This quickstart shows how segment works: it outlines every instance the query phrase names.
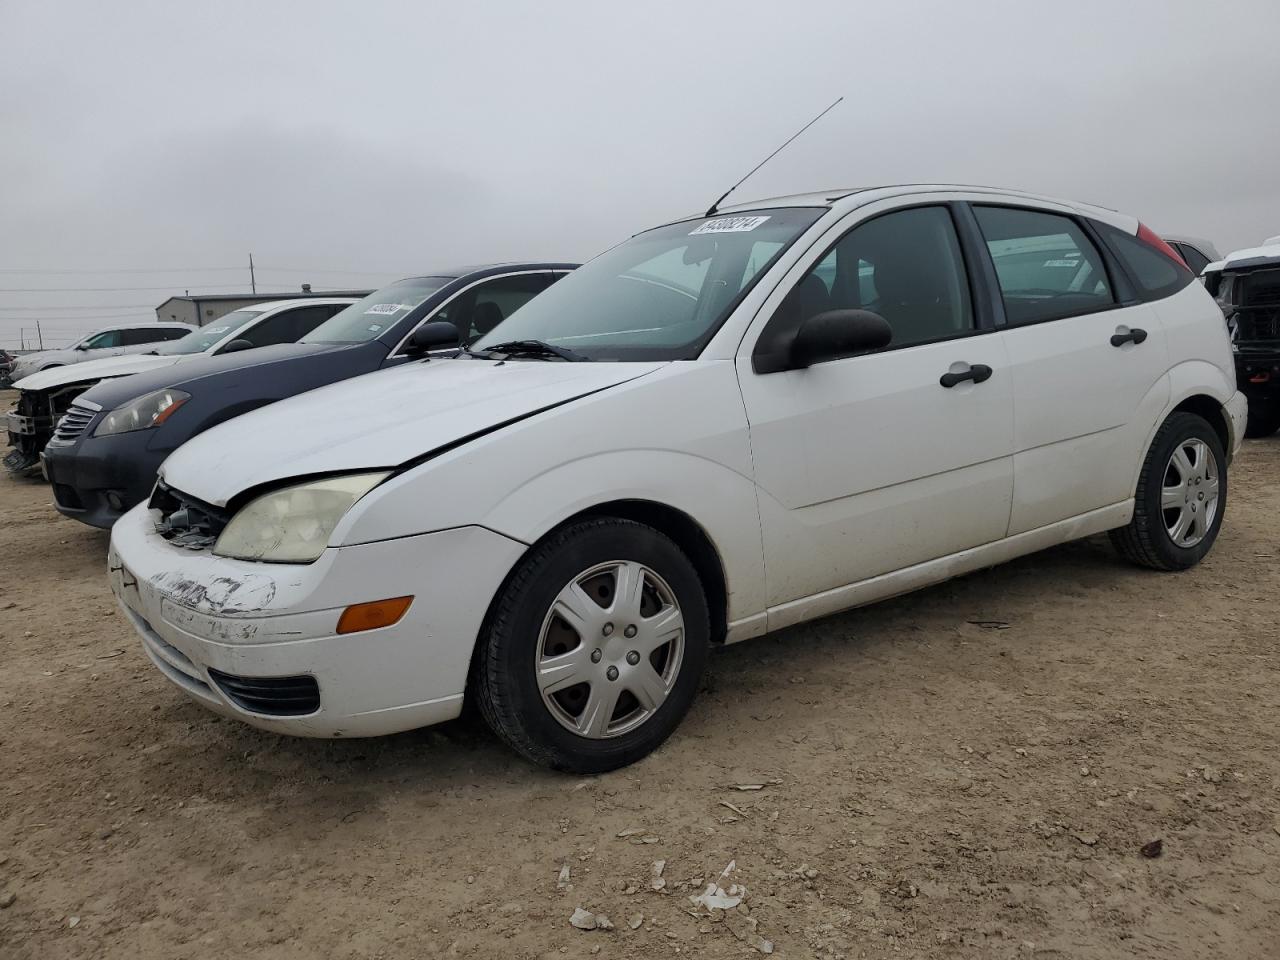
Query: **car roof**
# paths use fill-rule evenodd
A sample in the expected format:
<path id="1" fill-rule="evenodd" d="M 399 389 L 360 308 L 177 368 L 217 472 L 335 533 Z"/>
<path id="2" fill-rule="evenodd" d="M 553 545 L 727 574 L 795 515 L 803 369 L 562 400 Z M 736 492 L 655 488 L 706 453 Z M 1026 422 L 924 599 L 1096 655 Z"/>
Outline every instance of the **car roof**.
<path id="1" fill-rule="evenodd" d="M 445 269 L 428 271 L 418 274 L 407 276 L 401 279 L 422 279 L 430 277 L 454 280 L 479 274 L 513 271 L 572 270 L 581 265 L 574 262 L 548 261 L 505 261 L 482 264 L 475 264 Z"/>
<path id="2" fill-rule="evenodd" d="M 119 323 L 97 328 L 82 335 L 81 339 L 103 333 L 117 330 L 167 328 L 179 328 L 189 330 L 194 330 L 198 328 L 188 323 L 172 321 L 145 321 L 141 322 Z"/>
<path id="3" fill-rule="evenodd" d="M 1014 188 L 1003 188 L 979 185 L 935 184 L 907 184 L 851 188 L 841 188 L 775 197 L 726 205 L 718 209 L 716 215 L 731 215 L 752 210 L 774 207 L 821 207 L 850 210 L 883 199 L 921 194 L 952 193 L 989 194 L 995 197 L 1005 197 L 1070 208 L 1084 215 L 1089 216 L 1130 232 L 1136 232 L 1138 221 L 1133 217 L 1102 206 L 1038 194 Z M 702 219 L 706 213 L 700 213 L 686 219 Z"/>
<path id="4" fill-rule="evenodd" d="M 244 312 L 253 311 L 262 312 L 297 306 L 322 306 L 328 304 L 340 303 L 347 304 L 357 302 L 360 298 L 353 296 L 335 296 L 331 297 L 313 296 L 313 297 L 265 301 L 240 307 L 235 312 Z"/>
<path id="5" fill-rule="evenodd" d="M 1211 272 L 1250 268 L 1260 266 L 1271 266 L 1280 264 L 1280 244 L 1271 244 L 1231 252 L 1223 260 L 1207 265 L 1204 272 Z"/>
<path id="6" fill-rule="evenodd" d="M 1193 247 L 1212 260 L 1218 260 L 1219 255 L 1214 244 L 1206 239 L 1189 235 L 1184 235 L 1168 233 L 1162 233 L 1161 238 L 1168 242 L 1183 243 Z"/>

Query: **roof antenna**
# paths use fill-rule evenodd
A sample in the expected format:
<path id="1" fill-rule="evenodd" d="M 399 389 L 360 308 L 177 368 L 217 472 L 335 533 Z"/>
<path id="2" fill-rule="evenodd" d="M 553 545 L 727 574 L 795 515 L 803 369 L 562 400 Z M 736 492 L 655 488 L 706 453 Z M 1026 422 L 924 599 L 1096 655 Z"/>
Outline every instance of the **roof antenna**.
<path id="1" fill-rule="evenodd" d="M 843 100 L 843 96 L 841 96 L 806 124 L 770 154 L 755 167 L 717 199 L 708 209 L 705 216 L 710 217 L 715 215 L 720 204 L 745 181 L 802 134 Z"/>

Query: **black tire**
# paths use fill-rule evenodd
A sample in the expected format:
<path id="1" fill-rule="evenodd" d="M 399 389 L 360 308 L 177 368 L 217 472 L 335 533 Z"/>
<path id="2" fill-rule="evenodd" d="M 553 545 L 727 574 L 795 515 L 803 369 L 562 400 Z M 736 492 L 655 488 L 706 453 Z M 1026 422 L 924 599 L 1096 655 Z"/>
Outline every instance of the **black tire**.
<path id="1" fill-rule="evenodd" d="M 1273 401 L 1249 403 L 1245 436 L 1249 438 L 1264 438 L 1273 435 L 1280 427 L 1280 402 Z"/>
<path id="2" fill-rule="evenodd" d="M 635 762 L 656 749 L 671 734 L 687 712 L 697 692 L 710 648 L 709 604 L 695 567 L 674 542 L 658 531 L 641 523 L 615 518 L 593 518 L 570 524 L 550 534 L 526 555 L 506 581 L 486 618 L 471 682 L 483 717 L 496 734 L 514 749 L 536 763 L 567 772 L 590 774 L 605 772 Z M 541 628 L 555 598 L 570 581 L 598 564 L 619 560 L 636 561 L 659 575 L 671 589 L 684 620 L 683 653 L 668 696 L 642 725 L 612 737 L 596 739 L 574 733 L 558 721 L 542 698 L 535 671 Z"/>
<path id="3" fill-rule="evenodd" d="M 1221 527 L 1227 504 L 1228 482 L 1226 459 L 1220 439 L 1210 424 L 1200 416 L 1185 412 L 1175 412 L 1165 421 L 1156 434 L 1143 465 L 1135 494 L 1134 515 L 1128 526 L 1110 531 L 1111 542 L 1124 558 L 1135 564 L 1162 571 L 1184 570 L 1198 563 L 1211 550 Z M 1202 540 L 1193 546 L 1185 547 L 1176 544 L 1166 528 L 1161 502 L 1161 493 L 1170 459 L 1177 447 L 1190 439 L 1202 440 L 1216 461 L 1219 490 L 1216 514 Z"/>

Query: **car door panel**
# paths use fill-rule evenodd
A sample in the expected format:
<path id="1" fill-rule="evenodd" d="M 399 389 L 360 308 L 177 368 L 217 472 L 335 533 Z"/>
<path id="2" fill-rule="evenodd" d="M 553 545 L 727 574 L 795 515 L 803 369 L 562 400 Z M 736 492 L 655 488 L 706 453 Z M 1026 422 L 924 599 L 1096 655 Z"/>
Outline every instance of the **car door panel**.
<path id="1" fill-rule="evenodd" d="M 1145 303 L 1139 302 L 1084 224 L 1068 211 L 975 203 L 972 207 L 1010 324 L 1005 331 L 1014 396 L 1014 498 L 1008 533 L 1012 536 L 1119 503 L 1132 496 L 1132 449 L 1141 444 L 1147 428 L 1143 410 L 1158 403 L 1169 354 L 1158 315 Z"/>
<path id="2" fill-rule="evenodd" d="M 794 268 L 764 304 L 738 358 L 739 378 L 750 428 L 765 553 L 768 601 L 772 607 L 996 540 L 1005 535 L 1013 489 L 1012 442 L 1013 425 L 1012 382 L 1001 332 L 977 329 L 956 235 L 945 205 L 934 203 L 905 207 L 886 202 L 851 215 L 835 227 Z M 786 338 L 775 328 L 790 308 L 799 315 L 845 308 L 882 310 L 895 333 L 889 349 L 777 373 L 756 374 L 748 355 L 752 350 L 774 357 Z M 941 378 L 968 365 L 985 365 L 993 371 L 983 382 L 963 381 L 944 387 Z"/>
<path id="3" fill-rule="evenodd" d="M 761 508 L 770 604 L 782 603 L 996 540 L 1005 535 L 1013 490 L 1013 466 L 1009 457 L 1013 424 L 1012 385 L 1001 333 L 990 334 L 826 363 L 804 370 L 753 378 L 744 384 L 758 483 L 762 496 L 774 502 Z M 989 365 L 994 372 L 988 381 L 943 388 L 938 381 L 956 361 Z"/>
<path id="4" fill-rule="evenodd" d="M 1132 494 L 1132 451 L 1142 446 L 1149 427 L 1166 402 L 1168 355 L 1160 320 L 1148 305 L 1138 305 L 1014 329 L 1006 331 L 1015 400 L 1015 500 L 1010 522 L 1010 536 L 1131 498 Z M 1111 339 L 1121 327 L 1147 331 L 1145 342 L 1112 346 Z"/>

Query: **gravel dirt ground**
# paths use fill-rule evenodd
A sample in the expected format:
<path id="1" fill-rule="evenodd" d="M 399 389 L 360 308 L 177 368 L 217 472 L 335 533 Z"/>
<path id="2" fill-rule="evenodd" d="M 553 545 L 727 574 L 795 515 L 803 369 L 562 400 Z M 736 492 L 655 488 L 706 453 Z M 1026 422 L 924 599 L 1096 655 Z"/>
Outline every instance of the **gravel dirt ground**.
<path id="1" fill-rule="evenodd" d="M 583 780 L 534 769 L 501 748 L 476 719 L 376 741 L 317 742 L 280 738 L 205 713 L 155 672 L 115 607 L 103 572 L 107 535 L 58 517 L 41 482 L 0 479 L 0 958 L 121 958 L 750 957 L 770 941 L 776 955 L 796 957 L 1274 958 L 1280 954 L 1280 753 L 1276 752 L 1280 559 L 1280 440 L 1248 443 L 1234 467 L 1226 525 L 1211 557 L 1187 574 L 1154 574 L 1123 565 L 1103 537 L 1055 549 L 910 596 L 719 651 L 694 710 L 667 746 L 634 768 Z M 689 902 L 732 861 L 745 906 L 713 918 Z M 569 921 L 576 907 L 609 916 L 613 929 L 576 930 Z M 1163 852 L 1149 859 L 1139 849 L 1157 840 Z"/>

